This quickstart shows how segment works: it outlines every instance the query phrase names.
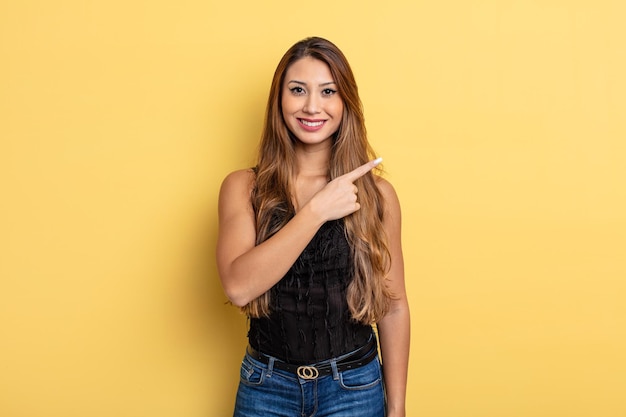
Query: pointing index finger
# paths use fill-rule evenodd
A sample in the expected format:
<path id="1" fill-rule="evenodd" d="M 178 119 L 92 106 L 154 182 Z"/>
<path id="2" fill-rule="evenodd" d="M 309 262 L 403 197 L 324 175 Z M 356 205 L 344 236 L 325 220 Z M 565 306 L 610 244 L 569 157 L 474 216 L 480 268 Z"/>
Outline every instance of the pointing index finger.
<path id="1" fill-rule="evenodd" d="M 368 162 L 361 166 L 346 174 L 345 175 L 350 181 L 354 181 L 361 177 L 378 165 L 382 162 L 382 158 L 380 157 L 376 159 Z"/>

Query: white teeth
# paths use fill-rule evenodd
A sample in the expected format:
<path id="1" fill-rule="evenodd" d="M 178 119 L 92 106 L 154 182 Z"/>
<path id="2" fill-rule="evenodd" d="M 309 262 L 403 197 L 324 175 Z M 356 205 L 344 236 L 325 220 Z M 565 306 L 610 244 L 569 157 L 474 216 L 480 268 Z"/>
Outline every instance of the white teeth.
<path id="1" fill-rule="evenodd" d="M 307 126 L 312 127 L 317 127 L 322 125 L 323 123 L 323 121 L 310 122 L 305 120 L 301 119 L 301 123 Z"/>

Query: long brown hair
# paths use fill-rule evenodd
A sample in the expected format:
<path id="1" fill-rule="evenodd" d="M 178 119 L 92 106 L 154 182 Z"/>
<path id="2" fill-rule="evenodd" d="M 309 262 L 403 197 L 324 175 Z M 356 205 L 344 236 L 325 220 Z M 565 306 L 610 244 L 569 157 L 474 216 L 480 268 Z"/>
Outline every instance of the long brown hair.
<path id="1" fill-rule="evenodd" d="M 331 180 L 348 172 L 376 157 L 367 139 L 362 105 L 353 73 L 343 53 L 330 41 L 315 36 L 298 42 L 287 51 L 277 66 L 271 85 L 256 168 L 256 179 L 251 198 L 256 220 L 256 245 L 265 241 L 283 227 L 296 213 L 292 201 L 292 180 L 296 171 L 295 138 L 287 128 L 282 115 L 281 97 L 285 73 L 294 62 L 305 57 L 311 57 L 327 64 L 344 104 L 344 109 L 341 124 L 334 137 L 329 166 L 329 176 Z M 390 258 L 383 224 L 384 206 L 383 198 L 376 184 L 374 175 L 370 172 L 354 182 L 359 191 L 360 210 L 344 218 L 347 238 L 350 244 L 354 266 L 354 276 L 347 290 L 347 300 L 353 319 L 368 324 L 380 320 L 388 310 L 391 295 L 385 282 L 390 263 Z M 242 308 L 251 317 L 267 316 L 270 312 L 270 291 L 268 291 Z"/>

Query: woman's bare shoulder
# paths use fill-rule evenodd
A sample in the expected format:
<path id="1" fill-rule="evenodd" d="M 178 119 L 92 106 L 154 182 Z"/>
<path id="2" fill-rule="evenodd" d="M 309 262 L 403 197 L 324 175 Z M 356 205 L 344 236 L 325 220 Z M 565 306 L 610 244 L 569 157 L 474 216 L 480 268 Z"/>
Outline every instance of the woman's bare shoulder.
<path id="1" fill-rule="evenodd" d="M 255 175 L 253 169 L 249 168 L 247 169 L 242 169 L 234 171 L 228 174 L 224 179 L 222 183 L 222 190 L 237 190 L 246 189 L 250 190 L 254 183 Z"/>
<path id="2" fill-rule="evenodd" d="M 394 188 L 392 184 L 386 179 L 382 177 L 377 175 L 375 178 L 376 184 L 379 189 L 385 198 L 386 198 L 391 195 L 396 197 L 396 193 Z"/>
<path id="3" fill-rule="evenodd" d="M 241 182 L 248 183 L 254 180 L 255 174 L 254 170 L 251 168 L 247 168 L 245 169 L 241 169 L 230 172 L 224 179 L 224 182 Z"/>
<path id="4" fill-rule="evenodd" d="M 400 205 L 398 197 L 396 192 L 392 184 L 387 180 L 379 176 L 376 176 L 376 183 L 382 195 L 386 205 L 387 209 L 393 212 L 400 212 Z"/>
<path id="5" fill-rule="evenodd" d="M 242 169 L 229 173 L 223 180 L 220 190 L 220 206 L 222 213 L 236 211 L 240 208 L 249 206 L 252 189 L 254 184 L 255 174 L 252 169 Z"/>

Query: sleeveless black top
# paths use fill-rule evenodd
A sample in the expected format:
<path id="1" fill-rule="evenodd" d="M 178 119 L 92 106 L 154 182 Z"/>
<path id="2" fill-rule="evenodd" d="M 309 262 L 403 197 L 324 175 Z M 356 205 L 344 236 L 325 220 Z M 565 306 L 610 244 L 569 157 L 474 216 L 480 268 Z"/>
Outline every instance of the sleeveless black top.
<path id="1" fill-rule="evenodd" d="M 269 317 L 251 318 L 248 336 L 250 345 L 256 350 L 287 362 L 299 364 L 312 363 L 339 356 L 365 345 L 372 333 L 372 327 L 353 321 L 347 304 L 346 291 L 352 277 L 353 266 L 350 249 L 345 233 L 343 219 L 324 223 L 314 237 L 287 273 L 271 290 L 271 312 Z"/>

